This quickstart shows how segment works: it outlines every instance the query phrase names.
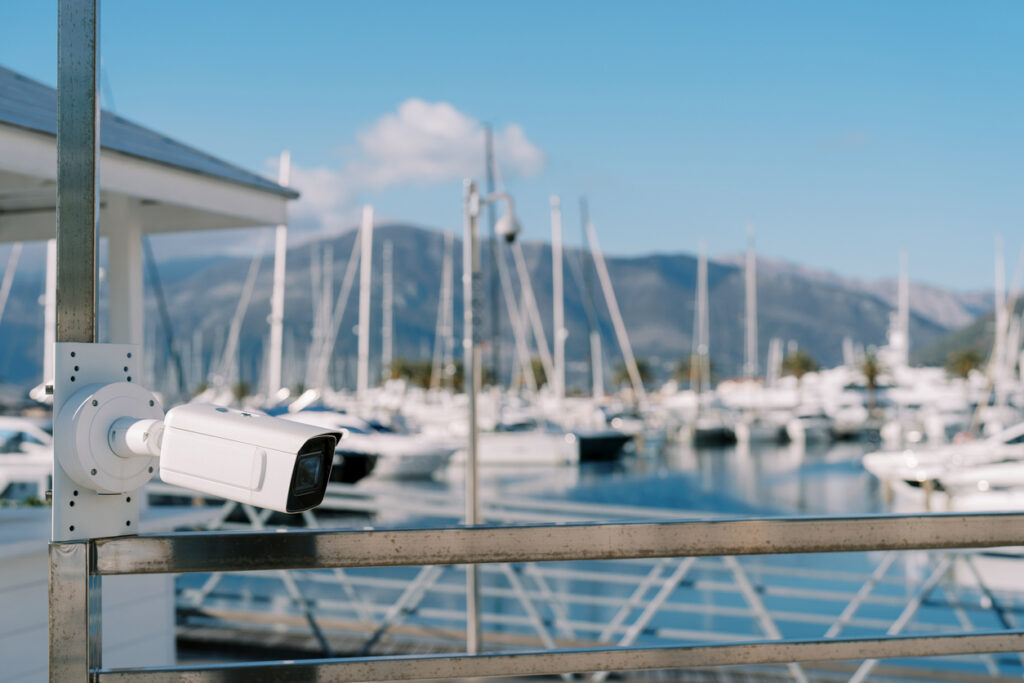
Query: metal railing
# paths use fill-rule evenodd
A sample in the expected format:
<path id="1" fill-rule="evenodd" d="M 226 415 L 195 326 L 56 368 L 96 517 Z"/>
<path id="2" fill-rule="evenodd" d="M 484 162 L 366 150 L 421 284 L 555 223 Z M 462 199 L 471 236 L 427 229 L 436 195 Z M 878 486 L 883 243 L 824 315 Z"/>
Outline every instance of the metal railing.
<path id="1" fill-rule="evenodd" d="M 51 674 L 58 680 L 129 681 L 230 681 L 313 680 L 364 681 L 549 674 L 825 661 L 878 659 L 1024 651 L 1024 631 L 961 632 L 903 636 L 896 627 L 879 637 L 765 641 L 704 645 L 570 649 L 489 654 L 329 658 L 303 661 L 104 670 L 100 658 L 99 578 L 115 574 L 332 569 L 369 567 L 725 556 L 891 550 L 981 548 L 1024 545 L 1024 513 L 901 515 L 833 518 L 780 518 L 710 521 L 538 525 L 354 531 L 294 530 L 267 532 L 189 532 L 51 544 Z"/>

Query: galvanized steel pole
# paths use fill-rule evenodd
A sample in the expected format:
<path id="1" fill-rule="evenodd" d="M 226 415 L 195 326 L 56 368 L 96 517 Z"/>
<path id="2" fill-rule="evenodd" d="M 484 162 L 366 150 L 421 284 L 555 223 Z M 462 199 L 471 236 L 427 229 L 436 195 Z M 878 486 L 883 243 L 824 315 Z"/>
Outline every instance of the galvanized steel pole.
<path id="1" fill-rule="evenodd" d="M 482 307 L 480 283 L 480 269 L 478 247 L 478 223 L 480 208 L 480 200 L 475 183 L 466 179 L 464 183 L 464 201 L 465 223 L 463 250 L 463 332 L 464 368 L 463 379 L 466 389 L 468 405 L 468 434 L 467 455 L 465 461 L 465 522 L 467 526 L 477 525 L 480 514 L 478 491 L 477 453 L 479 437 L 477 407 L 477 398 L 481 383 L 479 334 L 475 327 L 475 322 Z M 467 652 L 474 654 L 479 652 L 481 640 L 480 609 L 480 592 L 478 568 L 475 564 L 466 566 L 467 585 L 466 606 L 467 636 Z"/>
<path id="2" fill-rule="evenodd" d="M 96 280 L 99 196 L 98 189 L 99 114 L 97 80 L 99 0 L 60 0 L 58 21 L 57 204 L 57 240 L 56 342 L 92 342 L 96 341 Z"/>
<path id="3" fill-rule="evenodd" d="M 56 258 L 56 341 L 93 343 L 96 339 L 96 288 L 99 202 L 98 191 L 99 111 L 98 100 L 98 0 L 60 0 L 58 10 L 57 195 Z M 90 556 L 84 543 L 50 545 L 49 592 L 49 676 L 51 681 L 87 680 L 91 668 L 101 666 L 100 580 L 89 572 Z M 53 350 L 48 348 L 43 351 L 49 357 Z"/>

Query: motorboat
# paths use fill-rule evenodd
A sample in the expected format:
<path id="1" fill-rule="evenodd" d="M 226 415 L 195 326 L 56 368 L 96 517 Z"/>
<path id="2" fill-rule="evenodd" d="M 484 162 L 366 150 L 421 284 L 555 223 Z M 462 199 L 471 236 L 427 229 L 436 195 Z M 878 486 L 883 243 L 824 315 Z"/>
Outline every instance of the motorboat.
<path id="1" fill-rule="evenodd" d="M 793 442 L 804 443 L 818 443 L 832 440 L 832 420 L 826 413 L 819 409 L 799 409 L 786 424 L 785 429 L 788 436 Z"/>
<path id="2" fill-rule="evenodd" d="M 16 416 L 0 416 L 0 500 L 23 502 L 31 500 L 42 501 L 52 481 L 53 449 L 52 436 L 47 428 L 49 423 Z"/>
<path id="3" fill-rule="evenodd" d="M 935 480 L 953 470 L 1000 461 L 1015 460 L 1024 460 L 1024 421 L 983 440 L 968 441 L 930 449 L 911 449 L 878 451 L 866 454 L 862 459 L 863 467 L 883 481 L 903 480 L 920 483 L 929 480 Z"/>

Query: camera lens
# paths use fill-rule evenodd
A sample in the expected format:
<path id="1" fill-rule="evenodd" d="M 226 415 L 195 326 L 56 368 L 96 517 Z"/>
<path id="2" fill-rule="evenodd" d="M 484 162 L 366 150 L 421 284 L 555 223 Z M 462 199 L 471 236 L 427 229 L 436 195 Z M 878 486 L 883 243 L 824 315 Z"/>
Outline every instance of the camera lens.
<path id="1" fill-rule="evenodd" d="M 323 457 L 322 452 L 314 452 L 300 455 L 297 460 L 296 467 L 294 494 L 300 495 L 317 490 L 320 486 L 322 481 L 321 476 L 322 469 L 321 464 Z"/>

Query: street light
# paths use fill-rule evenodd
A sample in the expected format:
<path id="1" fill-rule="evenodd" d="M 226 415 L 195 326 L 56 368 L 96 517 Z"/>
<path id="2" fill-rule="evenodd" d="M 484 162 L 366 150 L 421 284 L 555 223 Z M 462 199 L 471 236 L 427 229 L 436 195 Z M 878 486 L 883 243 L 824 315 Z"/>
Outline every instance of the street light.
<path id="1" fill-rule="evenodd" d="M 479 252 L 479 215 L 487 205 L 504 200 L 509 211 L 495 224 L 495 232 L 511 244 L 522 228 L 516 218 L 513 198 L 504 192 L 494 192 L 481 199 L 475 183 L 467 179 L 464 183 L 464 215 L 463 272 L 463 309 L 464 329 L 463 346 L 469 422 L 467 453 L 465 464 L 465 525 L 477 525 L 479 518 L 477 456 L 479 436 L 477 408 L 477 396 L 481 389 L 481 364 L 480 335 L 475 326 L 475 320 L 480 316 L 483 307 Z M 474 654 L 479 652 L 481 640 L 480 615 L 480 595 L 478 565 L 466 565 L 467 585 L 467 653 Z"/>

